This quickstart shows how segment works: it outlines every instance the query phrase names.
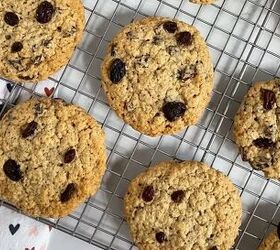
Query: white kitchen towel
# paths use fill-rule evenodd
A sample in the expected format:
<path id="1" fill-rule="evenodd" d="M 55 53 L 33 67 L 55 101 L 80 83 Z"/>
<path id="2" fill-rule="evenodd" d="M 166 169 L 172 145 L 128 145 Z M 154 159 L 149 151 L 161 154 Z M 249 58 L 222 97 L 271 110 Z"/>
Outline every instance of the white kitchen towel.
<path id="1" fill-rule="evenodd" d="M 50 235 L 51 227 L 50 227 L 18 213 L 2 206 L 0 208 L 0 249 L 3 250 L 46 250 L 48 245 Z"/>

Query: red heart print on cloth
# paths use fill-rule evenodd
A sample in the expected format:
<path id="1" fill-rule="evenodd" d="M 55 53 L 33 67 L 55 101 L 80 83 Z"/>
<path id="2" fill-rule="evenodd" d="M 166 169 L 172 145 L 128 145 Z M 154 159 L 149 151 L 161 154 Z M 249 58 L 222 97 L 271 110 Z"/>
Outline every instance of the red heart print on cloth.
<path id="1" fill-rule="evenodd" d="M 47 97 L 53 96 L 52 95 L 53 93 L 55 88 L 53 87 L 49 89 L 48 87 L 45 87 L 44 90 Z"/>

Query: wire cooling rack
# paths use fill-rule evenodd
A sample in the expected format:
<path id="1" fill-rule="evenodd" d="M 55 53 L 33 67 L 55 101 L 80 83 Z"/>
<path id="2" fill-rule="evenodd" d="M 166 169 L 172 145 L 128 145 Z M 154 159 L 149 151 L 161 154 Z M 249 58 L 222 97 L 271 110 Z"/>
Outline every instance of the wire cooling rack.
<path id="1" fill-rule="evenodd" d="M 100 190 L 71 215 L 59 220 L 37 219 L 40 221 L 92 244 L 98 249 L 135 249 L 123 216 L 123 197 L 130 180 L 147 167 L 163 160 L 180 159 L 204 161 L 229 176 L 239 190 L 243 205 L 243 220 L 234 249 L 255 250 L 266 234 L 274 229 L 280 219 L 279 203 L 280 199 L 280 182 L 273 180 L 267 180 L 260 172 L 252 171 L 249 165 L 241 160 L 232 137 L 232 128 L 233 118 L 245 93 L 253 82 L 270 79 L 279 76 L 280 58 L 280 0 L 221 0 L 210 6 L 203 6 L 192 4 L 185 0 L 85 0 L 84 3 L 87 20 L 83 41 L 76 50 L 72 58 L 65 68 L 47 80 L 39 84 L 12 85 L 12 91 L 2 102 L 0 113 L 19 102 L 23 96 L 39 95 L 46 84 L 53 86 L 55 96 L 83 107 L 102 124 L 105 131 L 108 155 L 107 170 Z M 112 37 L 125 25 L 136 19 L 153 15 L 175 17 L 196 26 L 205 38 L 211 52 L 216 73 L 212 100 L 198 124 L 190 127 L 175 135 L 153 138 L 140 134 L 121 121 L 109 107 L 100 85 L 100 66 L 107 46 Z M 4 202 L 0 204 L 15 209 Z M 0 85 L 7 82 L 2 79 Z"/>

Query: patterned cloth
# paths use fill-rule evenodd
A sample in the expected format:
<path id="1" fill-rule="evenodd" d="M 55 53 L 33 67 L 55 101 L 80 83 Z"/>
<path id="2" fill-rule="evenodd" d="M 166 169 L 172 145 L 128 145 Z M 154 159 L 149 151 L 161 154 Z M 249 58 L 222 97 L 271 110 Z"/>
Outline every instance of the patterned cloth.
<path id="1" fill-rule="evenodd" d="M 4 207 L 0 207 L 0 249 L 3 250 L 46 250 L 47 248 L 50 236 L 51 227 L 47 226 L 28 217 L 20 214 Z"/>

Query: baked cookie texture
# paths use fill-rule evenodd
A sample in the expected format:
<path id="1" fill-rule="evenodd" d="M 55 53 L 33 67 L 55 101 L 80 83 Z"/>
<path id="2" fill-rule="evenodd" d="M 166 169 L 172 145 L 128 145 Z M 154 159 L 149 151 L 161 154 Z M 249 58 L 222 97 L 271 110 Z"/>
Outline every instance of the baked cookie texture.
<path id="1" fill-rule="evenodd" d="M 27 0 L 23 1 L 5 0 L 0 0 L 0 7 L 0 75 L 16 82 L 37 82 L 46 78 L 55 72 L 67 63 L 71 56 L 75 47 L 80 41 L 82 37 L 84 25 L 84 9 L 80 0 L 53 0 L 43 1 Z"/>
<path id="2" fill-rule="evenodd" d="M 136 245 L 140 249 L 180 249 L 189 250 L 199 249 L 224 250 L 228 249 L 232 246 L 237 235 L 241 220 L 241 203 L 239 195 L 236 189 L 227 177 L 221 173 L 199 162 L 162 162 L 139 175 L 131 182 L 124 200 L 125 204 L 125 214 L 132 235 Z"/>
<path id="3" fill-rule="evenodd" d="M 264 239 L 264 240 L 261 244 L 258 249 L 261 250 L 279 250 L 280 248 L 280 240 L 277 232 L 276 230 L 272 232 Z"/>
<path id="4" fill-rule="evenodd" d="M 60 100 L 44 98 L 35 99 L 35 98 L 18 105 L 8 111 L 0 122 L 0 198 L 12 204 L 29 215 L 57 218 L 68 214 L 87 198 L 96 192 L 100 185 L 101 180 L 105 170 L 105 156 L 104 133 L 96 121 L 80 108 Z"/>
<path id="5" fill-rule="evenodd" d="M 121 118 L 135 129 L 145 134 L 152 136 L 175 133 L 189 125 L 196 123 L 210 100 L 213 83 L 213 68 L 206 44 L 196 28 L 181 21 L 160 17 L 149 17 L 130 24 L 123 29 L 112 41 L 102 64 L 102 84 L 110 104 Z"/>
<path id="6" fill-rule="evenodd" d="M 271 81 L 256 83 L 250 88 L 243 101 L 234 119 L 234 130 L 233 128 L 236 144 L 239 146 L 243 160 L 250 162 L 251 166 L 257 170 L 262 170 L 267 177 L 272 178 L 280 179 L 280 145 L 279 141 L 280 137 L 279 130 L 280 108 L 280 94 L 279 92 L 280 82 L 279 78 Z"/>

